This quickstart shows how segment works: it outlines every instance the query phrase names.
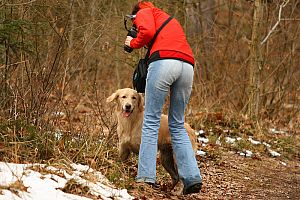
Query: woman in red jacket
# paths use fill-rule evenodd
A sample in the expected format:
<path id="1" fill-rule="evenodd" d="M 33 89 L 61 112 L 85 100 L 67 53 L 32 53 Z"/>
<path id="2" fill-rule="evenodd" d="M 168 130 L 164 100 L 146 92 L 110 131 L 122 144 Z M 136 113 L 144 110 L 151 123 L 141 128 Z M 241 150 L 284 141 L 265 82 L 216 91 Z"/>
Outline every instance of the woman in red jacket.
<path id="1" fill-rule="evenodd" d="M 171 134 L 173 150 L 175 154 L 179 176 L 184 184 L 184 194 L 195 193 L 201 191 L 202 180 L 189 137 L 184 126 L 184 113 L 191 94 L 194 71 L 193 72 L 194 59 L 192 51 L 187 41 L 182 27 L 176 19 L 172 19 L 161 31 L 158 35 L 152 47 L 149 58 L 149 65 L 145 93 L 145 108 L 141 144 L 139 154 L 138 173 L 136 179 L 137 182 L 143 182 L 154 185 L 156 181 L 156 162 L 158 133 L 163 105 L 170 90 L 170 103 L 168 117 L 169 129 Z M 137 38 L 127 36 L 124 44 L 134 49 L 148 46 L 156 31 L 169 17 L 169 15 L 156 7 L 150 2 L 139 1 L 134 7 L 132 14 L 137 16 L 133 21 L 138 31 Z"/>

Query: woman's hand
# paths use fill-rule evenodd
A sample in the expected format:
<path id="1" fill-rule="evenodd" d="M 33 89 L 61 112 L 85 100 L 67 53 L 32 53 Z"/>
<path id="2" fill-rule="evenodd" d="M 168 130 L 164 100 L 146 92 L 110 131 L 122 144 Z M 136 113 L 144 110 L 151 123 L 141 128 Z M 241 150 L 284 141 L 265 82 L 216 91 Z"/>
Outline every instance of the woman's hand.
<path id="1" fill-rule="evenodd" d="M 125 45 L 130 47 L 130 43 L 133 38 L 131 36 L 127 36 L 125 41 Z"/>

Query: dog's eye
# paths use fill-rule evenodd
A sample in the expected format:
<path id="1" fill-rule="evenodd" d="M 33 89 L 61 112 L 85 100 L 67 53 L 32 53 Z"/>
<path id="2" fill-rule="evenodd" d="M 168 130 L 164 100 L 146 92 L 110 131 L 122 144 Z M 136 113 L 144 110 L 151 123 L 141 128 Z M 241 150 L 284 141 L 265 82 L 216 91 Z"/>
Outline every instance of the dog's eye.
<path id="1" fill-rule="evenodd" d="M 122 96 L 121 98 L 126 98 L 126 96 Z"/>
<path id="2" fill-rule="evenodd" d="M 135 95 L 134 97 L 133 95 L 132 99 L 136 99 Z"/>

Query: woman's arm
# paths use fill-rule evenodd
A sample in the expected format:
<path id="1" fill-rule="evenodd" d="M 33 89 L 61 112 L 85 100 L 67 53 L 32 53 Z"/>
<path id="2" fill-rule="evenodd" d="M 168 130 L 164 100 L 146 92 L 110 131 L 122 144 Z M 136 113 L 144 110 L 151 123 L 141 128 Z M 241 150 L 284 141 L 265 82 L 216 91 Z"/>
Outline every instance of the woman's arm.
<path id="1" fill-rule="evenodd" d="M 134 21 L 134 23 L 136 26 L 138 30 L 137 38 L 134 38 L 129 41 L 130 43 L 130 47 L 136 49 L 140 48 L 146 45 L 150 42 L 154 35 L 156 31 L 155 25 L 155 21 L 153 16 L 152 9 L 150 8 L 145 8 L 147 9 L 143 9 L 138 12 Z"/>

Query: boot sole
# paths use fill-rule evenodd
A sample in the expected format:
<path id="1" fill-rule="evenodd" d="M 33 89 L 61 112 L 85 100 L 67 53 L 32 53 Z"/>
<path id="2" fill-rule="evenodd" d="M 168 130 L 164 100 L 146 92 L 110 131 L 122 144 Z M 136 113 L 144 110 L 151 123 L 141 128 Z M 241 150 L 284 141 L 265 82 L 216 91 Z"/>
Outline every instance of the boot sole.
<path id="1" fill-rule="evenodd" d="M 184 188 L 183 194 L 185 195 L 195 193 L 199 193 L 202 187 L 202 183 L 197 183 L 193 185 L 192 185 L 189 187 L 185 189 Z"/>

